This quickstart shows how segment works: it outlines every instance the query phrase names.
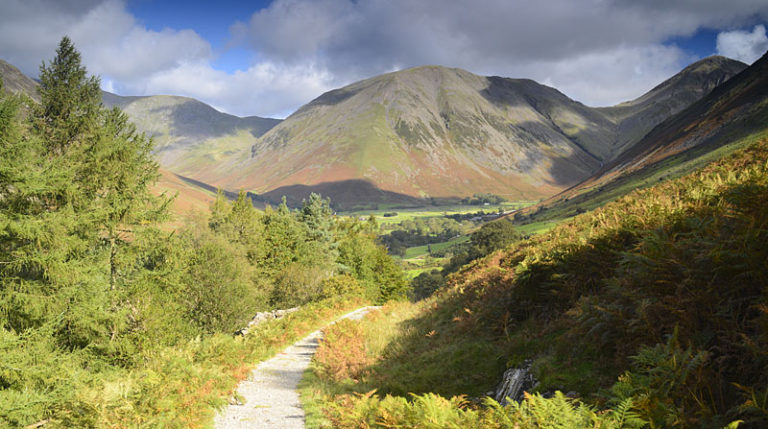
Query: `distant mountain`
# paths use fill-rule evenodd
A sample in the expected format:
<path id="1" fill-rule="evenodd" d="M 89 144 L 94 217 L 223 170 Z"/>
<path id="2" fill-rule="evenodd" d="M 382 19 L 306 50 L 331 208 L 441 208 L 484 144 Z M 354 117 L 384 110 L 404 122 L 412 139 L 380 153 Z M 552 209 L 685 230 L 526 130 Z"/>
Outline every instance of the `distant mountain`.
<path id="1" fill-rule="evenodd" d="M 21 93 L 26 94 L 37 101 L 40 100 L 37 90 L 38 83 L 25 75 L 17 68 L 1 59 L 0 60 L 0 79 L 2 79 L 5 89 L 14 93 Z"/>
<path id="2" fill-rule="evenodd" d="M 118 106 L 127 113 L 139 130 L 146 133 L 154 138 L 158 160 L 163 167 L 175 172 L 193 172 L 204 169 L 237 152 L 247 152 L 257 139 L 281 120 L 254 116 L 239 117 L 220 112 L 208 105 L 192 98 L 160 95 L 156 96 L 132 96 L 126 97 L 102 91 L 102 103 L 108 107 Z M 37 82 L 24 75 L 14 66 L 0 59 L 0 75 L 6 87 L 13 92 L 24 93 L 38 101 Z"/>
<path id="3" fill-rule="evenodd" d="M 660 84 L 644 95 L 637 99 L 611 107 L 599 109 L 616 123 L 618 127 L 617 131 L 618 139 L 613 148 L 612 156 L 618 156 L 624 149 L 644 136 L 655 126 L 667 118 L 689 106 L 707 94 L 713 89 L 746 68 L 746 64 L 720 56 L 713 56 L 693 63 L 674 76 Z"/>
<path id="4" fill-rule="evenodd" d="M 103 91 L 103 103 L 109 107 L 117 106 L 121 108 L 141 130 L 154 138 L 158 160 L 162 166 L 174 172 L 191 175 L 211 167 L 223 159 L 239 152 L 246 151 L 255 143 L 257 138 L 280 122 L 280 120 L 255 116 L 239 117 L 220 112 L 208 105 L 192 98 L 162 95 L 152 96 L 124 97 Z"/>
<path id="5" fill-rule="evenodd" d="M 368 182 L 384 190 L 417 197 L 463 196 L 483 191 L 506 195 L 511 198 L 535 198 L 553 193 L 596 170 L 600 163 L 599 155 L 590 151 L 611 143 L 610 122 L 603 116 L 569 99 L 557 91 L 531 81 L 480 77 L 462 70 L 428 66 L 379 76 L 324 94 L 299 110 L 259 139 L 247 156 L 203 173 L 201 180 L 221 184 L 226 187 L 244 187 L 260 193 L 295 184 L 311 185 L 354 180 Z M 584 142 L 577 142 L 555 124 L 565 116 L 570 123 L 561 125 Z"/>
<path id="6" fill-rule="evenodd" d="M 621 154 L 602 170 L 604 174 L 614 171 L 628 172 L 635 170 L 696 147 L 712 150 L 741 136 L 768 127 L 768 52 L 763 57 L 734 77 L 717 86 L 703 98 L 679 113 L 666 120 Z"/>
<path id="7" fill-rule="evenodd" d="M 702 98 L 658 125 L 641 139 L 628 147 L 593 176 L 538 205 L 525 210 L 518 214 L 518 220 L 526 222 L 534 220 L 539 221 L 559 218 L 602 205 L 606 202 L 617 198 L 638 187 L 647 186 L 662 180 L 679 176 L 744 145 L 755 138 L 768 138 L 768 52 L 763 57 L 741 72 L 715 88 Z"/>
<path id="8" fill-rule="evenodd" d="M 588 177 L 660 122 L 688 105 L 743 68 L 745 64 L 719 57 L 712 57 L 692 65 L 636 100 L 610 108 L 591 108 L 573 100 L 554 89 L 529 80 L 478 76 L 462 70 L 433 66 L 419 67 L 374 77 L 324 94 L 303 107 L 257 140 L 249 154 L 240 154 L 191 177 L 228 188 L 246 188 L 262 193 L 299 184 L 309 186 L 333 183 L 367 183 L 383 190 L 420 198 L 464 196 L 479 192 L 490 192 L 516 199 L 540 198 L 554 194 Z"/>

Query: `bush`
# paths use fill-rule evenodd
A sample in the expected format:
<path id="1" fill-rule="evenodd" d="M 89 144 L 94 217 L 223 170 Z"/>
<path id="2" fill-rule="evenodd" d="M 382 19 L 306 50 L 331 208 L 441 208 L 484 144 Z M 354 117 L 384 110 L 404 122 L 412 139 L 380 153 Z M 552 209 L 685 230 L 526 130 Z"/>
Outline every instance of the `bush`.
<path id="1" fill-rule="evenodd" d="M 342 296 L 364 296 L 365 291 L 361 284 L 353 277 L 347 274 L 340 274 L 324 279 L 321 283 L 321 296 L 324 298 L 328 298 Z"/>
<path id="2" fill-rule="evenodd" d="M 323 294 L 322 285 L 322 281 L 327 275 L 321 269 L 314 267 L 308 267 L 298 263 L 293 263 L 289 265 L 277 276 L 271 298 L 271 306 L 278 308 L 286 308 L 299 306 L 309 302 L 320 300 Z"/>
<path id="3" fill-rule="evenodd" d="M 201 236 L 189 239 L 193 250 L 189 256 L 186 274 L 183 279 L 186 284 L 184 299 L 189 319 L 195 323 L 206 333 L 224 332 L 233 332 L 245 325 L 255 309 L 265 305 L 258 302 L 255 291 L 250 282 L 247 260 L 238 252 L 238 248 L 222 238 L 208 233 Z"/>
<path id="4" fill-rule="evenodd" d="M 425 299 L 433 294 L 437 290 L 441 288 L 445 285 L 445 280 L 441 273 L 437 270 L 434 270 L 430 272 L 424 272 L 415 277 L 411 282 L 411 286 L 413 290 L 414 298 L 417 300 Z"/>

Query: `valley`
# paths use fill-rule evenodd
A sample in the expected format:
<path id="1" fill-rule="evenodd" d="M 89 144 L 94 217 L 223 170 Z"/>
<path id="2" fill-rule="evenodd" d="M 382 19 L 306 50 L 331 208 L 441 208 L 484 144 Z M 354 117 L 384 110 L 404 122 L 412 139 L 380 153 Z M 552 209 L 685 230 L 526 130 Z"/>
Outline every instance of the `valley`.
<path id="1" fill-rule="evenodd" d="M 63 37 L 52 61 L 42 63 L 39 82 L 30 79 L 9 63 L 0 62 L 0 423 L 12 427 L 210 427 L 227 404 L 232 416 L 289 404 L 249 403 L 235 390 L 247 379 L 257 363 L 278 355 L 279 367 L 300 383 L 302 427 L 320 428 L 761 427 L 768 423 L 768 131 L 768 52 L 750 65 L 716 55 L 696 61 L 636 99 L 607 107 L 590 107 L 534 80 L 477 75 L 456 67 L 420 66 L 374 76 L 322 94 L 283 120 L 226 114 L 193 98 L 168 95 L 125 97 L 100 90 L 100 78 L 89 76 L 70 38 Z M 285 347 L 324 325 L 324 335 L 306 373 L 280 353 Z M 531 381 L 508 404 L 494 394 L 502 373 L 518 370 Z M 250 327 L 254 313 L 292 308 L 286 317 Z M 376 306 L 361 320 L 327 324 L 354 308 Z M 289 353 L 308 362 L 314 344 Z"/>

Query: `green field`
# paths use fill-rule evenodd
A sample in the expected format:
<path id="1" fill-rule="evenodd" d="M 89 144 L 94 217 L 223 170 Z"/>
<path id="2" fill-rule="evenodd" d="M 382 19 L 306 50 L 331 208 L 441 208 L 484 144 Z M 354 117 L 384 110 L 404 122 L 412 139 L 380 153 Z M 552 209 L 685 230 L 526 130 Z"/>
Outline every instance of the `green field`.
<path id="1" fill-rule="evenodd" d="M 407 249 L 406 254 L 404 259 L 410 259 L 418 257 L 428 255 L 430 246 L 433 251 L 442 250 L 454 244 L 463 243 L 469 241 L 469 236 L 460 236 L 446 242 L 436 243 L 421 246 L 411 247 Z"/>
<path id="2" fill-rule="evenodd" d="M 415 208 L 387 208 L 375 210 L 360 210 L 337 213 L 342 216 L 359 217 L 367 217 L 373 214 L 380 224 L 395 224 L 409 219 L 442 216 L 456 214 L 460 214 L 473 213 L 478 211 L 493 212 L 497 212 L 500 208 L 506 212 L 523 208 L 534 204 L 538 201 L 517 201 L 513 202 L 505 202 L 499 205 L 463 205 L 459 204 L 453 205 L 435 206 L 431 206 Z M 384 213 L 396 213 L 396 216 L 385 217 Z"/>

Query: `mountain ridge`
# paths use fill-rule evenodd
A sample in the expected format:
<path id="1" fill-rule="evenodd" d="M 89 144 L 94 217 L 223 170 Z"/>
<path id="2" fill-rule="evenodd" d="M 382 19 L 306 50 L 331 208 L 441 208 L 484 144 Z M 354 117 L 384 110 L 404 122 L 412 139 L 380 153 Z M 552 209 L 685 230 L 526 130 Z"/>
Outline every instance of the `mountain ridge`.
<path id="1" fill-rule="evenodd" d="M 642 138 L 624 151 L 615 159 L 607 163 L 594 175 L 535 206 L 522 210 L 515 218 L 525 222 L 553 219 L 565 213 L 572 215 L 619 197 L 628 189 L 649 185 L 665 178 L 678 176 L 718 156 L 738 148 L 741 140 L 765 129 L 768 122 L 768 77 L 768 52 L 763 57 L 730 79 L 717 86 L 709 93 L 683 110 L 661 122 Z"/>
<path id="2" fill-rule="evenodd" d="M 230 188 L 244 188 L 263 193 L 295 184 L 312 185 L 337 181 L 364 180 L 381 189 L 420 198 L 465 196 L 482 191 L 523 199 L 548 197 L 588 177 L 668 116 L 680 110 L 747 65 L 721 57 L 712 57 L 693 64 L 637 99 L 610 108 L 592 108 L 569 98 L 558 90 L 529 80 L 479 76 L 461 69 L 433 66 L 422 66 L 372 77 L 325 93 L 303 106 L 256 141 L 249 154 L 241 153 L 198 175 L 199 180 Z"/>
<path id="3" fill-rule="evenodd" d="M 536 199 L 552 196 L 593 175 L 667 117 L 679 111 L 747 66 L 723 57 L 710 57 L 692 64 L 636 99 L 610 107 L 593 108 L 571 99 L 558 90 L 530 80 L 480 76 L 461 69 L 438 66 L 422 66 L 376 76 L 325 93 L 301 107 L 283 121 L 254 117 L 241 118 L 222 113 L 195 99 L 176 96 L 121 96 L 104 92 L 104 105 L 124 108 L 138 128 L 154 137 L 158 159 L 163 167 L 176 174 L 229 190 L 244 189 L 273 197 L 278 190 L 302 193 L 319 185 L 332 192 L 331 199 L 346 205 L 357 202 L 339 201 L 373 186 L 372 203 L 391 201 L 383 195 L 400 195 L 404 201 L 459 197 L 487 191 L 513 199 Z"/>

